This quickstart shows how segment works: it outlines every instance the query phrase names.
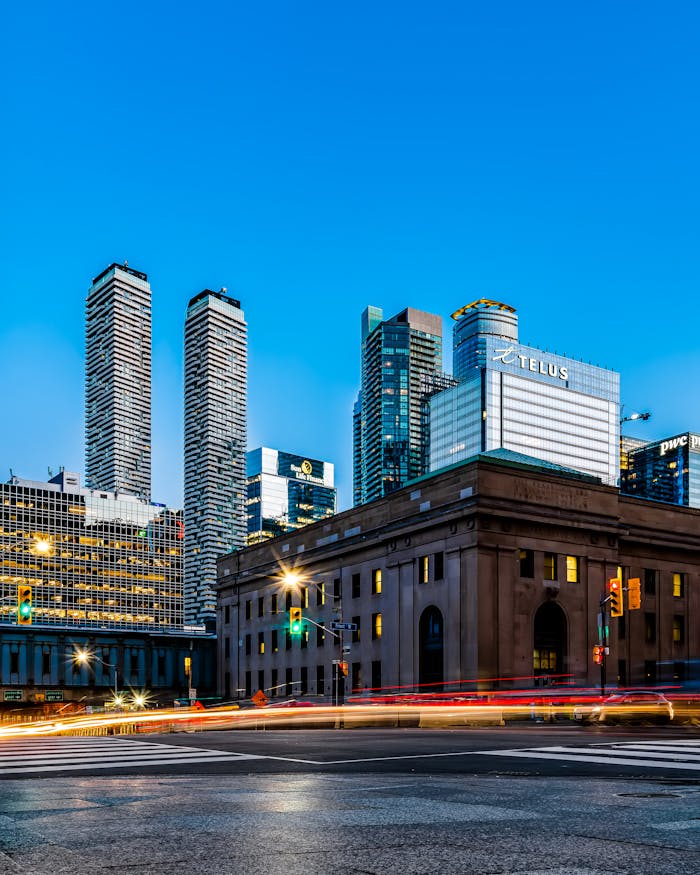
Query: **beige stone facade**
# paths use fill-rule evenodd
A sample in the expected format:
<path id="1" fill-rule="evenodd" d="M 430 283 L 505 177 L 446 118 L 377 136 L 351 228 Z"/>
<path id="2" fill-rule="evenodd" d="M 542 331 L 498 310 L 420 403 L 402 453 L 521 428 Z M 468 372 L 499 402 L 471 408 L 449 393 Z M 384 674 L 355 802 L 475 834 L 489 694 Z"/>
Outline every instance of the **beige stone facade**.
<path id="1" fill-rule="evenodd" d="M 417 481 L 389 496 L 274 540 L 220 558 L 218 565 L 219 684 L 223 695 L 241 699 L 262 688 L 270 698 L 300 695 L 334 697 L 334 659 L 348 662 L 347 694 L 385 693 L 422 689 L 437 691 L 518 688 L 565 681 L 588 686 L 600 683 L 600 668 L 592 663 L 592 647 L 599 642 L 598 617 L 608 581 L 621 571 L 624 587 L 633 576 L 641 578 L 642 607 L 609 621 L 608 684 L 672 683 L 689 676 L 700 652 L 700 511 L 631 499 L 585 475 L 572 475 L 490 453 Z M 301 638 L 288 637 L 290 604 L 302 605 L 306 632 Z M 306 576 L 306 588 L 285 591 L 278 579 L 283 567 Z M 345 632 L 342 640 L 318 628 L 335 619 L 358 624 L 358 633 Z"/>

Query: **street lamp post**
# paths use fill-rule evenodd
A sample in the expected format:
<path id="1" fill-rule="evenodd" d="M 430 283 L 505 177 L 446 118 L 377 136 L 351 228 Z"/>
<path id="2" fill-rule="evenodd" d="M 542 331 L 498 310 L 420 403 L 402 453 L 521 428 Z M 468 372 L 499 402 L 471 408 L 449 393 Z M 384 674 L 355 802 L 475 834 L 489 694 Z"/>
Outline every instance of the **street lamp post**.
<path id="1" fill-rule="evenodd" d="M 119 693 L 118 686 L 118 665 L 110 663 L 103 659 L 95 653 L 82 649 L 76 649 L 73 655 L 73 659 L 77 664 L 90 667 L 92 659 L 97 659 L 103 666 L 114 670 L 114 705 L 119 707 L 122 703 L 122 699 Z"/>

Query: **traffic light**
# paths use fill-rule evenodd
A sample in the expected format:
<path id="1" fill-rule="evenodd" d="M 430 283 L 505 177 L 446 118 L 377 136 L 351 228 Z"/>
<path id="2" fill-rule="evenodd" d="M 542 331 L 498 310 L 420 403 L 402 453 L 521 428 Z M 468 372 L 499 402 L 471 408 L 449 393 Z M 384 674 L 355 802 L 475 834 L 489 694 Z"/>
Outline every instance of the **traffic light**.
<path id="1" fill-rule="evenodd" d="M 639 578 L 630 578 L 628 581 L 628 606 L 629 610 L 635 610 L 641 608 L 641 587 Z"/>
<path id="2" fill-rule="evenodd" d="M 340 672 L 344 677 L 348 677 L 348 662 L 346 661 L 341 661 L 339 664 L 339 668 Z"/>
<path id="3" fill-rule="evenodd" d="M 302 632 L 302 611 L 301 607 L 291 607 L 289 610 L 289 628 L 291 636 L 299 636 Z"/>
<path id="4" fill-rule="evenodd" d="M 593 658 L 594 664 L 598 665 L 602 665 L 604 656 L 604 647 L 600 645 L 595 645 L 593 648 Z"/>
<path id="5" fill-rule="evenodd" d="M 608 585 L 610 602 L 610 616 L 614 618 L 622 616 L 624 612 L 622 581 L 618 578 L 609 579 Z"/>
<path id="6" fill-rule="evenodd" d="M 31 586 L 21 585 L 17 589 L 17 612 L 19 625 L 31 625 L 32 621 L 32 590 Z"/>

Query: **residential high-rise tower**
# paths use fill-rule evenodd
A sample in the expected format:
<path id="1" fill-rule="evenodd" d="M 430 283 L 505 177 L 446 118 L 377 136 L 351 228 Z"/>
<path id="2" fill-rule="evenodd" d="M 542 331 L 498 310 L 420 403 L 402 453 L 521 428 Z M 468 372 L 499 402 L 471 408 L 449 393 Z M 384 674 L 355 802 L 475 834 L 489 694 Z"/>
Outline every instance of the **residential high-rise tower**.
<path id="1" fill-rule="evenodd" d="M 247 535 L 246 496 L 247 350 L 247 326 L 239 302 L 226 294 L 226 289 L 216 292 L 206 289 L 190 300 L 186 313 L 184 358 L 185 382 L 184 412 L 185 624 L 213 624 L 215 619 L 216 558 L 232 550 L 245 546 Z"/>
<path id="2" fill-rule="evenodd" d="M 439 375 L 442 369 L 442 318 L 410 307 L 384 322 L 381 308 L 369 307 L 362 314 L 361 387 L 353 415 L 353 495 L 355 506 L 381 497 L 401 487 L 409 480 L 422 474 L 422 443 L 421 404 L 426 375 Z"/>
<path id="3" fill-rule="evenodd" d="M 151 492 L 151 291 L 146 274 L 133 269 L 125 265 L 112 264 L 94 279 L 86 300 L 86 398 L 85 403 L 86 477 L 89 488 L 133 495 L 149 501 Z"/>

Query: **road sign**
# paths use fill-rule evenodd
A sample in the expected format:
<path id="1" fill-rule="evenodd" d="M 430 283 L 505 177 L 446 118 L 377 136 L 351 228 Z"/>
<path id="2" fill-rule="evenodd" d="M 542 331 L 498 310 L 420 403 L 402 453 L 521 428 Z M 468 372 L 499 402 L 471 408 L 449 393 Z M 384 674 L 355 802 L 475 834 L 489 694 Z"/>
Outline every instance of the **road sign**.
<path id="1" fill-rule="evenodd" d="M 23 697 L 23 693 L 22 690 L 4 690 L 4 701 L 22 701 Z"/>
<path id="2" fill-rule="evenodd" d="M 197 692 L 196 688 L 189 688 L 189 695 L 188 697 L 193 700 L 197 698 Z"/>
<path id="3" fill-rule="evenodd" d="M 262 690 L 258 690 L 251 698 L 251 700 L 257 707 L 261 707 L 265 706 L 268 702 L 268 698 Z"/>
<path id="4" fill-rule="evenodd" d="M 351 647 L 347 645 L 345 646 L 343 646 L 342 650 L 343 654 L 349 654 L 351 651 Z"/>
<path id="5" fill-rule="evenodd" d="M 352 632 L 357 631 L 358 627 L 356 623 L 331 621 L 328 628 L 332 631 L 348 631 Z"/>
<path id="6" fill-rule="evenodd" d="M 63 701 L 64 695 L 62 690 L 47 690 L 45 693 L 45 702 L 59 702 Z"/>

